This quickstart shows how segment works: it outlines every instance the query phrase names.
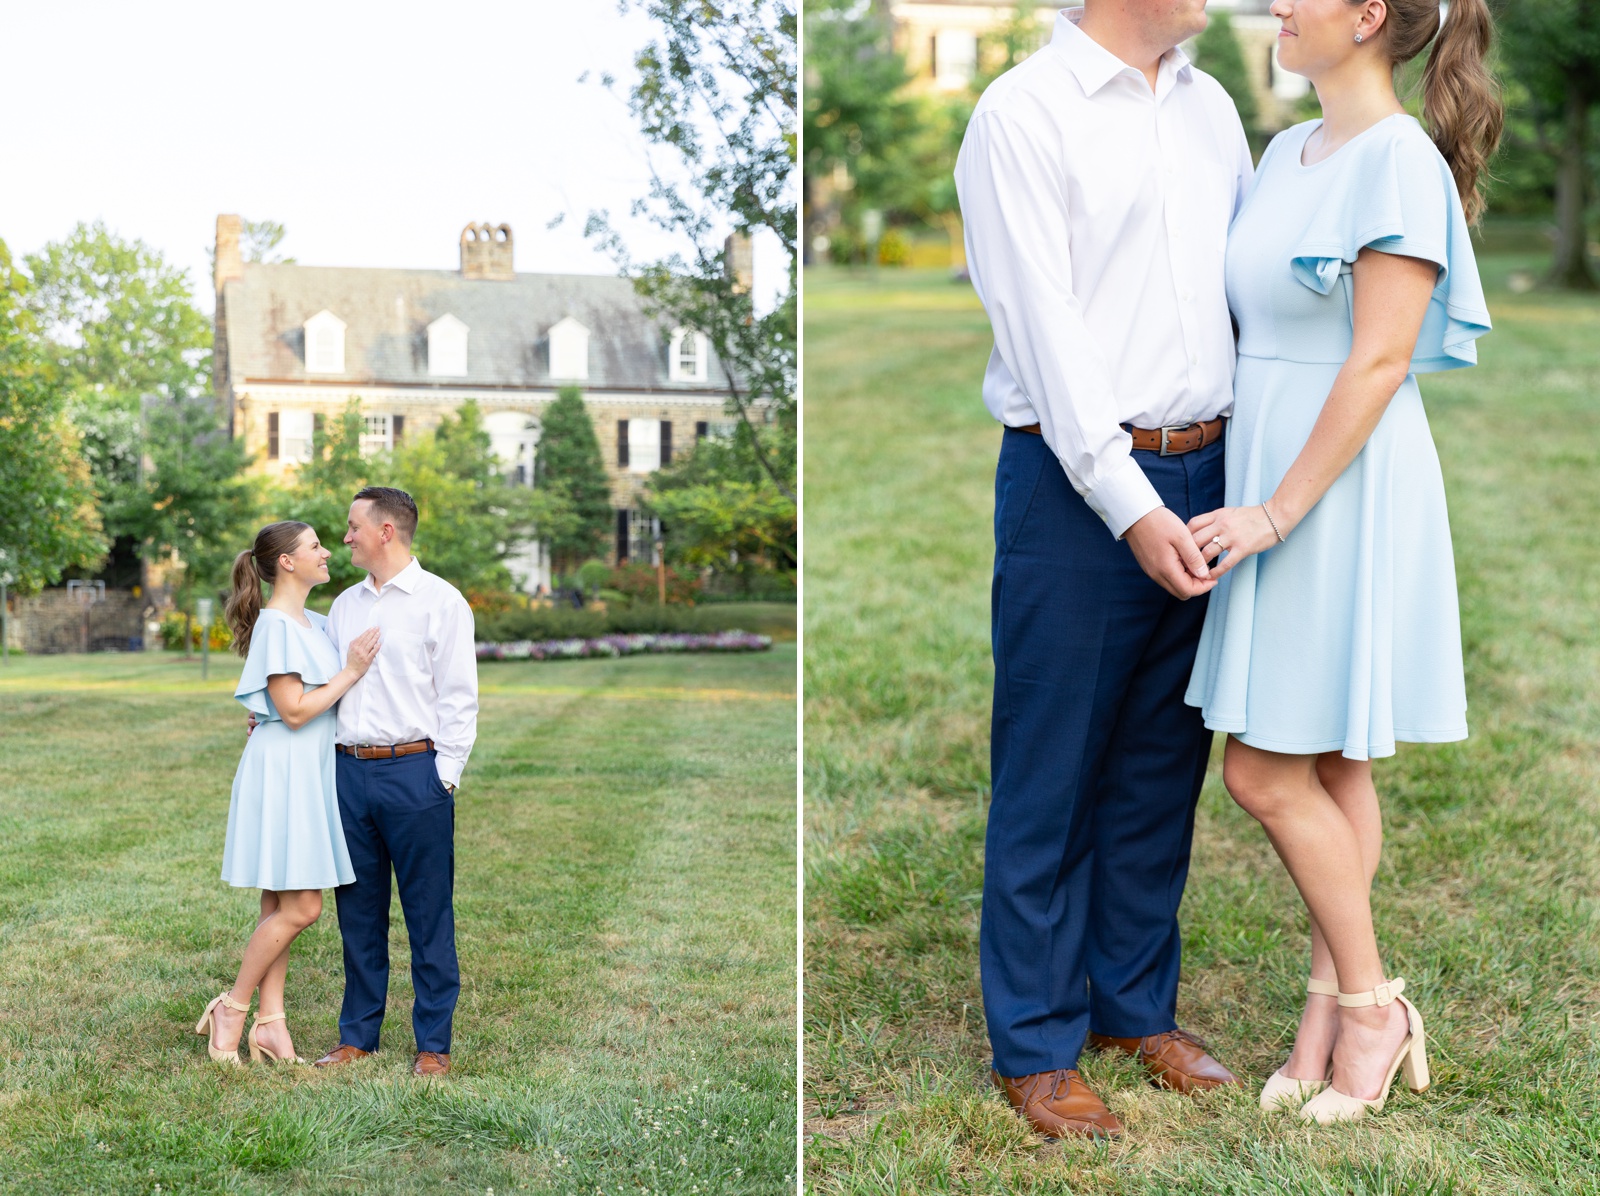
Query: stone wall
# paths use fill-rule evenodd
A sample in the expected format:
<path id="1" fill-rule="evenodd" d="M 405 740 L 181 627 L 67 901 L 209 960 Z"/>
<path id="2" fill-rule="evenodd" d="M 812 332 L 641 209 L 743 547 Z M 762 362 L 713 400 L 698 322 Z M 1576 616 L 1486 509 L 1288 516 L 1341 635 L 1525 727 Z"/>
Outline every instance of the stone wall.
<path id="1" fill-rule="evenodd" d="M 145 599 L 128 590 L 106 589 L 103 600 L 89 602 L 63 587 L 47 589 L 36 595 L 13 600 L 11 613 L 11 643 L 31 655 L 91 651 L 128 651 L 143 648 Z"/>

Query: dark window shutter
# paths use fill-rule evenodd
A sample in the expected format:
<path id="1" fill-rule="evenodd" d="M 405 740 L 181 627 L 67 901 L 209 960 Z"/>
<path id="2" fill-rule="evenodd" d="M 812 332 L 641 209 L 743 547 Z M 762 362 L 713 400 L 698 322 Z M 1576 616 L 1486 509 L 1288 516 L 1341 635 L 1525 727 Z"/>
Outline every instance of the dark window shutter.
<path id="1" fill-rule="evenodd" d="M 619 468 L 626 468 L 629 464 L 628 420 L 617 420 L 617 463 Z"/>
<path id="2" fill-rule="evenodd" d="M 324 441 L 325 418 L 324 414 L 313 414 L 313 448 L 314 454 L 320 454 L 320 449 Z"/>
<path id="3" fill-rule="evenodd" d="M 267 458 L 274 460 L 279 459 L 279 412 L 268 412 L 267 417 Z"/>
<path id="4" fill-rule="evenodd" d="M 672 456 L 672 421 L 662 420 L 660 424 L 660 465 L 664 467 L 670 463 Z"/>
<path id="5" fill-rule="evenodd" d="M 405 416 L 397 414 L 393 416 L 391 421 L 392 431 L 392 443 L 397 446 L 402 442 L 405 419 Z"/>
<path id="6" fill-rule="evenodd" d="M 616 546 L 616 558 L 620 565 L 628 560 L 629 536 L 629 511 L 625 509 L 617 509 Z"/>
<path id="7" fill-rule="evenodd" d="M 696 421 L 695 426 L 695 437 L 697 441 L 705 439 L 708 435 L 709 431 L 709 425 L 708 421 Z"/>
<path id="8" fill-rule="evenodd" d="M 937 77 L 938 72 L 937 67 L 938 58 L 937 53 L 937 35 L 930 35 L 929 44 L 929 71 L 930 75 Z"/>

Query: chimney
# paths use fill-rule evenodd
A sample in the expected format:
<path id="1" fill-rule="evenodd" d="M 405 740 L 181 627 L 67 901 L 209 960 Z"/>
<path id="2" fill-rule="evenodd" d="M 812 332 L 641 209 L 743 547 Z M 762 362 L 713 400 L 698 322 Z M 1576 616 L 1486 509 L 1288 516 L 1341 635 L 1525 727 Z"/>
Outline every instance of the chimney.
<path id="1" fill-rule="evenodd" d="M 460 257 L 462 277 L 472 279 L 509 280 L 514 278 L 512 231 L 508 223 L 492 226 L 486 222 L 481 224 L 468 224 L 462 231 L 460 238 Z"/>
<path id="2" fill-rule="evenodd" d="M 214 265 L 214 280 L 216 292 L 220 295 L 228 281 L 239 279 L 243 277 L 241 250 L 242 218 L 235 214 L 224 214 L 217 217 Z"/>
<path id="3" fill-rule="evenodd" d="M 753 252 L 751 239 L 748 235 L 736 232 L 727 237 L 724 248 L 724 273 L 727 280 L 731 283 L 736 294 L 749 294 L 753 288 Z"/>

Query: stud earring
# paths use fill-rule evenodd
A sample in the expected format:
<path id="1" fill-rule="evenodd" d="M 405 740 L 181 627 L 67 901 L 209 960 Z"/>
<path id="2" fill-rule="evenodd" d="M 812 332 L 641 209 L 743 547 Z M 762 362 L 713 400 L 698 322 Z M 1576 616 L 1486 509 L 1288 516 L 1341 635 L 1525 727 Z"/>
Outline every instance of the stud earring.
<path id="1" fill-rule="evenodd" d="M 1364 41 L 1363 35 L 1358 31 L 1354 36 L 1354 40 L 1356 44 L 1360 44 Z"/>

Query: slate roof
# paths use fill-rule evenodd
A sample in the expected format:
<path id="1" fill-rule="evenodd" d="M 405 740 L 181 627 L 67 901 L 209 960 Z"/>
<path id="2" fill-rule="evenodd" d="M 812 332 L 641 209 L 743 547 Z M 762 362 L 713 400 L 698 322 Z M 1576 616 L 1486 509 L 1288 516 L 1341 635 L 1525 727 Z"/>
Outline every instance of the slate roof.
<path id="1" fill-rule="evenodd" d="M 667 359 L 671 326 L 647 319 L 630 280 L 619 277 L 522 273 L 509 280 L 466 279 L 456 271 L 333 267 L 245 263 L 242 278 L 227 281 L 224 293 L 229 378 L 234 387 L 249 381 L 343 382 L 446 387 L 548 387 L 565 383 L 550 378 L 548 330 L 568 315 L 589 329 L 589 375 L 584 388 L 679 392 L 716 391 L 726 388 L 726 375 L 713 355 L 706 382 L 670 382 Z M 307 373 L 304 356 L 304 321 L 326 308 L 346 324 L 344 374 Z M 449 312 L 469 327 L 467 376 L 447 378 L 428 375 L 427 325 Z"/>

